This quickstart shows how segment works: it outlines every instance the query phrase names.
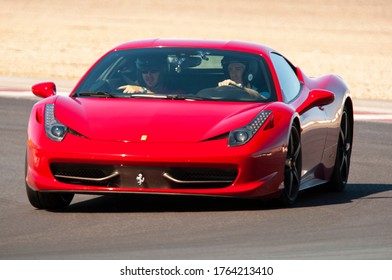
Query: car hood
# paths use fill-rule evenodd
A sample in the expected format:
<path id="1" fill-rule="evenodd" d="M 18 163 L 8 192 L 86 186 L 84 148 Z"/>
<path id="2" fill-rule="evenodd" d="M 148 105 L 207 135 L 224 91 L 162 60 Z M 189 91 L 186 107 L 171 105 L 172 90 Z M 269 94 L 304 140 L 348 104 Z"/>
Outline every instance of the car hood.
<path id="1" fill-rule="evenodd" d="M 111 99 L 101 98 L 74 98 L 58 96 L 55 105 L 55 117 L 62 123 L 78 133 L 90 139 L 107 141 L 152 142 L 182 143 L 191 142 L 198 142 L 225 135 L 232 130 L 243 126 L 250 122 L 266 105 L 261 103 L 201 101 L 175 100 L 136 99 L 130 98 L 115 98 Z"/>

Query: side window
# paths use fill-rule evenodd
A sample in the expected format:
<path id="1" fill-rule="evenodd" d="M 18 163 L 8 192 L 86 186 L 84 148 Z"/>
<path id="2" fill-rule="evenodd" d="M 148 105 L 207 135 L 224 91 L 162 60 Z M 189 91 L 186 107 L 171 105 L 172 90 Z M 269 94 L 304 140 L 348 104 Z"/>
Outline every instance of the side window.
<path id="1" fill-rule="evenodd" d="M 284 96 L 284 101 L 288 103 L 294 99 L 298 94 L 300 90 L 301 85 L 293 69 L 289 63 L 281 56 L 272 52 L 271 56 L 272 62 L 276 70 L 279 81 L 283 96 Z"/>

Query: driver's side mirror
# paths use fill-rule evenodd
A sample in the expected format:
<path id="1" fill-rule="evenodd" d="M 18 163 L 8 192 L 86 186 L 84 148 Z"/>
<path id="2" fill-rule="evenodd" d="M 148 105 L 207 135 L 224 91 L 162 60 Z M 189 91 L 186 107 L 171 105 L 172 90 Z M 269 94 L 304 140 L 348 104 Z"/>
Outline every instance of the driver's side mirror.
<path id="1" fill-rule="evenodd" d="M 42 98 L 46 98 L 52 96 L 56 94 L 56 87 L 55 83 L 51 82 L 44 82 L 32 86 L 32 91 L 34 94 L 35 95 Z"/>
<path id="2" fill-rule="evenodd" d="M 297 112 L 300 114 L 302 114 L 311 108 L 324 106 L 332 103 L 335 99 L 335 95 L 331 92 L 327 90 L 319 89 L 314 89 L 310 91 L 308 96 L 306 100 L 298 107 Z"/>

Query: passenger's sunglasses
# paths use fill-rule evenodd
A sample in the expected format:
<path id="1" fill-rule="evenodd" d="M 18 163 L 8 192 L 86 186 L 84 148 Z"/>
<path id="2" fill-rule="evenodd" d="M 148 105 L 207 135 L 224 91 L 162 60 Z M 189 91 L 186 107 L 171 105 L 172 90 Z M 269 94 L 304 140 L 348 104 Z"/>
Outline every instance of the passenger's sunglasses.
<path id="1" fill-rule="evenodd" d="M 153 69 L 149 70 L 144 70 L 140 71 L 143 73 L 141 74 L 146 74 L 150 73 L 151 74 L 155 74 L 159 72 L 160 71 L 156 69 Z"/>

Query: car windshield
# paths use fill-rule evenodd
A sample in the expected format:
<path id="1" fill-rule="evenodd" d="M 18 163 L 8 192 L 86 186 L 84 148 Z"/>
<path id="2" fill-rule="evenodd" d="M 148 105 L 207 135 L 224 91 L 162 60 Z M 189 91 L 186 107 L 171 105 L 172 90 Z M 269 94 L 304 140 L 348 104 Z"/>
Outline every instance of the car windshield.
<path id="1" fill-rule="evenodd" d="M 239 102 L 268 102 L 276 100 L 276 95 L 271 80 L 271 75 L 263 56 L 240 52 L 226 51 L 210 49 L 170 48 L 152 48 L 150 49 L 136 49 L 113 51 L 104 56 L 87 74 L 73 93 L 73 97 L 136 98 L 212 100 Z"/>

